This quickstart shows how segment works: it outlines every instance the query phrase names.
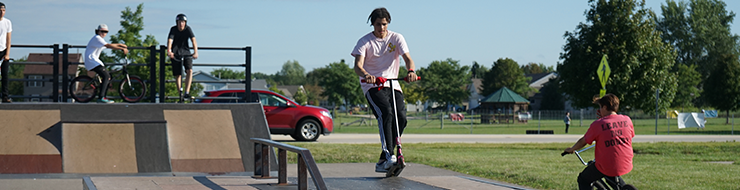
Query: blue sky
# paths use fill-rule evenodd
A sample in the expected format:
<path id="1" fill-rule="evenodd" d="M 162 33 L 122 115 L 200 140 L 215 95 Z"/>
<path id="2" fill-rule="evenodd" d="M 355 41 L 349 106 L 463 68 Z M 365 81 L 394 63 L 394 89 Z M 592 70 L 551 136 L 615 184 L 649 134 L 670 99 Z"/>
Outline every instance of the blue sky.
<path id="1" fill-rule="evenodd" d="M 38 45 L 64 44 L 85 45 L 94 34 L 95 27 L 102 23 L 108 24 L 113 34 L 120 28 L 120 12 L 128 6 L 134 8 L 140 3 L 144 3 L 144 35 L 151 34 L 163 45 L 166 41 L 166 36 L 177 14 L 186 13 L 200 47 L 236 47 L 253 46 L 252 71 L 273 74 L 280 70 L 286 61 L 296 60 L 308 71 L 345 59 L 351 65 L 353 61 L 350 52 L 359 38 L 373 29 L 366 21 L 370 12 L 376 7 L 386 7 L 392 15 L 392 21 L 388 29 L 404 35 L 417 68 L 428 66 L 433 60 L 456 59 L 463 65 L 471 65 L 475 61 L 490 68 L 493 62 L 500 58 L 511 58 L 521 65 L 533 62 L 548 65 L 557 65 L 564 41 L 563 34 L 567 31 L 573 31 L 578 23 L 586 21 L 583 14 L 588 8 L 588 0 L 574 1 L 531 0 L 519 1 L 503 0 L 445 1 L 429 0 L 393 1 L 299 0 L 262 1 L 254 0 L 237 1 L 215 0 L 208 1 L 182 0 L 135 1 L 125 0 L 64 0 L 26 0 L 7 3 L 6 17 L 13 22 L 13 44 Z M 243 52 L 202 50 L 196 63 L 241 63 L 244 59 Z M 41 49 L 13 48 L 11 52 L 11 58 L 19 58 L 30 53 L 47 53 L 52 50 Z M 660 16 L 660 5 L 666 1 L 648 0 L 646 5 Z M 728 11 L 740 12 L 740 1 L 726 1 Z M 212 71 L 213 67 L 197 67 L 193 70 Z M 736 34 L 740 29 L 734 24 L 731 31 Z"/>

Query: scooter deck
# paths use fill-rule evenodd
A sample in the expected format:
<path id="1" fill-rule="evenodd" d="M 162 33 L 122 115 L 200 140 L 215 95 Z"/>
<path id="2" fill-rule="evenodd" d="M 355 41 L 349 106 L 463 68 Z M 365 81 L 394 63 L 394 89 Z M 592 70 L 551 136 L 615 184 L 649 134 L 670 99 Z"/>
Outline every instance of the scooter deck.
<path id="1" fill-rule="evenodd" d="M 406 166 L 406 164 L 404 163 L 397 163 L 393 165 L 388 170 L 388 172 L 386 172 L 386 177 L 395 177 L 399 175 L 401 175 L 400 174 Z"/>

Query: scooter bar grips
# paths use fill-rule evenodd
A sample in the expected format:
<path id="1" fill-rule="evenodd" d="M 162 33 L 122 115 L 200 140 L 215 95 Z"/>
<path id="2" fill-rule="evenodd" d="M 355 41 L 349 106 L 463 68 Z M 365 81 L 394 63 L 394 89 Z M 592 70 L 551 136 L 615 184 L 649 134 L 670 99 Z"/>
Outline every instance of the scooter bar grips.
<path id="1" fill-rule="evenodd" d="M 564 151 L 565 152 L 561 153 L 561 156 L 565 156 L 567 154 L 572 154 Z"/>
<path id="2" fill-rule="evenodd" d="M 403 80 L 408 82 L 407 78 L 405 77 L 403 78 L 387 78 L 387 80 Z M 366 83 L 366 80 L 365 79 L 361 79 L 361 80 L 362 83 Z M 421 80 L 421 77 L 419 76 L 417 76 L 417 80 Z"/>

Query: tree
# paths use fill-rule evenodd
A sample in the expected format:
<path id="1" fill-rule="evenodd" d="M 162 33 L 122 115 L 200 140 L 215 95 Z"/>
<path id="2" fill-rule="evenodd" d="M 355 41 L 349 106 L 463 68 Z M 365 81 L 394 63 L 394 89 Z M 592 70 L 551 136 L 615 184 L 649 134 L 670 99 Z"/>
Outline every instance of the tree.
<path id="1" fill-rule="evenodd" d="M 529 87 L 529 81 L 531 78 L 525 76 L 523 71 L 515 61 L 509 58 L 505 59 L 501 58 L 495 61 L 491 69 L 487 72 L 482 81 L 482 87 L 481 91 L 483 96 L 487 96 L 497 91 L 503 87 L 506 87 L 524 97 L 528 97 L 528 93 L 532 92 L 536 92 L 536 89 Z"/>
<path id="2" fill-rule="evenodd" d="M 417 73 L 422 79 L 419 83 L 424 90 L 422 94 L 429 98 L 431 100 L 442 104 L 449 105 L 460 104 L 469 97 L 469 91 L 466 90 L 466 85 L 470 83 L 470 66 L 459 66 L 459 61 L 449 58 L 441 61 L 434 61 L 426 68 L 422 68 L 417 71 Z"/>
<path id="3" fill-rule="evenodd" d="M 325 90 L 321 95 L 327 97 L 328 101 L 337 105 L 343 105 L 348 104 L 353 105 L 365 102 L 365 100 L 360 87 L 357 76 L 352 69 L 345 62 L 334 62 L 325 67 L 325 71 L 321 72 L 325 75 L 318 84 Z"/>
<path id="4" fill-rule="evenodd" d="M 137 6 L 134 12 L 130 7 L 126 7 L 121 13 L 121 19 L 120 23 L 121 27 L 115 35 L 110 35 L 111 43 L 123 43 L 130 47 L 146 47 L 155 46 L 159 44 L 153 35 L 147 35 L 142 41 L 140 32 L 144 29 L 143 16 L 143 3 Z M 123 51 L 113 51 L 111 57 L 106 54 L 100 56 L 104 62 L 120 62 L 125 58 L 129 59 L 129 63 L 135 64 L 148 63 L 150 58 L 150 51 L 145 49 L 144 50 L 136 49 L 130 49 L 129 53 L 127 56 L 123 54 Z M 144 80 L 150 80 L 150 68 L 143 66 L 132 66 L 127 68 L 131 75 L 135 75 Z M 167 83 L 165 91 L 167 95 L 174 95 L 179 93 L 174 83 Z M 198 94 L 203 90 L 203 86 L 195 82 L 191 88 L 191 94 Z M 167 67 L 165 73 L 167 79 L 175 79 L 172 75 L 171 67 Z M 159 60 L 158 55 L 155 55 L 155 60 Z M 159 64 L 155 64 L 155 67 L 159 68 Z M 114 66 L 108 66 L 108 69 L 112 68 Z M 157 81 L 158 83 L 163 81 Z"/>
<path id="5" fill-rule="evenodd" d="M 727 123 L 729 123 L 729 111 L 734 111 L 740 109 L 740 62 L 737 55 L 727 54 L 728 55 L 722 56 L 715 69 L 710 75 L 706 83 L 706 88 L 704 89 L 707 102 L 708 103 L 719 110 L 727 111 Z"/>
<path id="6" fill-rule="evenodd" d="M 546 66 L 542 63 L 530 63 L 528 64 L 521 67 L 521 68 L 526 76 L 526 74 L 530 74 L 549 73 L 554 72 L 554 67 L 552 66 Z"/>
<path id="7" fill-rule="evenodd" d="M 471 72 L 472 78 L 482 78 L 489 69 L 485 66 L 480 65 L 475 61 L 474 60 L 473 65 L 471 68 Z"/>
<path id="8" fill-rule="evenodd" d="M 215 69 L 209 73 L 213 76 L 215 76 L 221 79 L 245 79 L 245 71 L 235 71 L 227 68 L 221 67 L 223 68 Z"/>
<path id="9" fill-rule="evenodd" d="M 734 19 L 735 13 L 725 11 L 726 4 L 718 0 L 693 0 L 689 2 L 684 1 L 678 2 L 670 0 L 661 6 L 663 18 L 657 19 L 658 25 L 657 29 L 663 33 L 662 37 L 665 42 L 674 46 L 677 53 L 675 70 L 679 72 L 682 71 L 677 65 L 694 65 L 695 70 L 701 75 L 699 84 L 695 84 L 693 80 L 682 80 L 686 76 L 680 75 L 685 73 L 679 73 L 679 93 L 688 88 L 695 94 L 694 98 L 700 97 L 698 93 L 705 84 L 705 82 L 717 64 L 722 64 L 720 58 L 728 54 L 737 54 L 737 42 L 740 37 L 730 33 L 730 25 Z M 687 101 L 680 98 L 689 97 L 684 94 L 680 94 L 675 101 L 679 101 L 683 106 Z"/>
<path id="10" fill-rule="evenodd" d="M 676 55 L 669 44 L 664 43 L 660 37 L 661 33 L 655 30 L 655 14 L 650 10 L 645 8 L 645 1 L 627 0 L 614 0 L 610 1 L 600 0 L 589 0 L 591 9 L 586 12 L 587 23 L 580 23 L 574 32 L 565 32 L 566 43 L 560 57 L 564 61 L 557 66 L 560 80 L 560 88 L 573 103 L 574 107 L 593 107 L 592 99 L 594 94 L 598 94 L 601 87 L 596 71 L 603 56 L 607 54 L 607 60 L 611 70 L 611 75 L 606 83 L 607 93 L 612 93 L 620 97 L 620 108 L 627 110 L 631 108 L 640 109 L 647 113 L 655 113 L 655 91 L 660 88 L 660 109 L 665 110 L 673 99 L 676 91 L 676 77 L 674 73 L 670 72 Z"/>
<path id="11" fill-rule="evenodd" d="M 544 85 L 540 90 L 542 96 L 542 100 L 540 104 L 540 110 L 561 110 L 565 109 L 564 104 L 565 106 L 565 99 L 562 94 L 559 88 L 558 79 L 556 78 L 552 78 L 546 83 Z"/>
<path id="12" fill-rule="evenodd" d="M 700 73 L 696 69 L 698 65 L 677 64 L 677 81 L 677 90 L 676 95 L 672 103 L 671 107 L 692 107 L 694 99 L 698 98 L 701 94 L 701 90 L 697 87 L 700 83 L 702 78 Z"/>
<path id="13" fill-rule="evenodd" d="M 10 64 L 8 73 L 11 79 L 12 78 L 20 79 L 24 78 L 23 72 L 25 68 L 25 64 Z M 9 81 L 9 85 L 8 89 L 10 94 L 15 94 L 20 95 L 24 94 L 24 82 L 20 81 Z M 18 59 L 14 59 L 13 62 L 26 62 L 27 60 L 27 56 L 23 56 L 23 57 Z M 12 101 L 22 101 L 22 99 L 15 99 Z"/>
<path id="14" fill-rule="evenodd" d="M 297 61 L 293 60 L 294 61 L 288 61 L 283 64 L 282 70 L 275 74 L 275 81 L 283 85 L 297 85 L 304 84 L 306 78 L 305 74 L 305 70 Z"/>
<path id="15" fill-rule="evenodd" d="M 296 93 L 293 98 L 297 103 L 302 105 L 306 105 L 308 98 L 306 94 L 302 92 L 303 91 L 299 89 Z"/>

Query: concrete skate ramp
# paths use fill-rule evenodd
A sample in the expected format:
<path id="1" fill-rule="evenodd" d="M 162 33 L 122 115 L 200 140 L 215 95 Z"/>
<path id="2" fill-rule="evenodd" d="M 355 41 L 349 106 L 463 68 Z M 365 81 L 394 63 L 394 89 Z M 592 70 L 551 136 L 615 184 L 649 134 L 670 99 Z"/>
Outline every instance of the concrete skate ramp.
<path id="1" fill-rule="evenodd" d="M 159 172 L 207 172 L 220 173 L 253 171 L 254 164 L 252 163 L 253 145 L 248 142 L 250 138 L 270 138 L 264 114 L 260 104 L 75 104 L 68 103 L 50 104 L 34 104 L 15 103 L 0 105 L 0 173 L 136 173 Z"/>
<path id="2" fill-rule="evenodd" d="M 59 110 L 12 110 L 0 109 L 0 173 L 62 173 L 62 160 L 60 152 L 58 148 L 59 142 L 56 146 L 40 135 L 48 133 L 47 129 L 57 125 L 60 120 L 60 114 Z"/>
<path id="3" fill-rule="evenodd" d="M 244 171 L 244 166 L 241 161 L 241 156 L 239 150 L 239 145 L 232 117 L 230 110 L 164 110 L 164 116 L 168 123 L 170 148 L 170 152 L 172 163 L 172 168 L 174 172 L 237 172 Z"/>

